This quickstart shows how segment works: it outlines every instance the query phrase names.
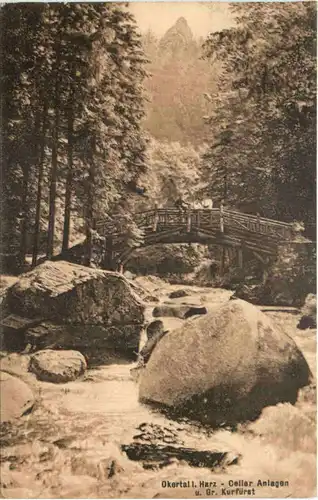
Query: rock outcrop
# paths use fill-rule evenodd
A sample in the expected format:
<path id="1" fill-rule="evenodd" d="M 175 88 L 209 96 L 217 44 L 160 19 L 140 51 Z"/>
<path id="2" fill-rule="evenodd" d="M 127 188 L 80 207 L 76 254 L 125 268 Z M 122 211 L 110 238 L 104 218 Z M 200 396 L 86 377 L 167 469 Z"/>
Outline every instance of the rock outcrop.
<path id="1" fill-rule="evenodd" d="M 131 288 L 127 280 L 120 274 L 97 269 L 93 269 L 62 261 L 52 262 L 47 261 L 33 270 L 21 276 L 18 282 L 7 290 L 6 299 L 7 308 L 11 315 L 18 315 L 23 318 L 35 320 L 35 324 L 24 329 L 26 333 L 24 341 L 25 345 L 29 344 L 35 349 L 47 347 L 74 348 L 79 350 L 83 347 L 106 348 L 116 348 L 132 352 L 138 350 L 140 334 L 144 321 L 144 304 Z M 3 333 L 7 339 L 12 341 L 13 331 L 8 331 Z M 22 333 L 20 329 L 14 334 L 21 337 Z M 21 319 L 19 324 L 24 323 Z"/>
<path id="2" fill-rule="evenodd" d="M 234 298 L 238 298 L 249 302 L 256 305 L 267 304 L 268 300 L 264 293 L 264 285 L 260 284 L 256 284 L 248 285 L 243 283 L 237 287 L 233 296 Z"/>
<path id="3" fill-rule="evenodd" d="M 1 403 L 0 408 L 0 419 L 1 423 L 11 421 L 22 416 L 33 408 L 35 400 L 32 391 L 27 384 L 18 378 L 0 370 L 0 399 Z"/>
<path id="4" fill-rule="evenodd" d="M 152 353 L 154 349 L 158 343 L 168 332 L 163 330 L 162 331 L 158 331 L 155 335 L 148 339 L 145 345 L 142 349 L 139 354 L 140 358 L 141 359 L 143 364 L 146 364 L 149 360 Z"/>
<path id="5" fill-rule="evenodd" d="M 311 328 L 313 329 L 317 327 L 317 306 L 316 295 L 312 294 L 308 294 L 306 298 L 304 306 L 302 308 L 302 316 L 299 322 L 298 327 L 300 329 L 304 329 Z"/>
<path id="6" fill-rule="evenodd" d="M 216 308 L 207 315 L 193 321 L 189 320 L 180 328 L 166 334 L 157 345 L 146 367 L 142 372 L 139 395 L 141 401 L 158 405 L 176 414 L 181 414 L 215 425 L 226 422 L 230 424 L 256 418 L 264 407 L 283 401 L 296 402 L 298 388 L 308 385 L 311 375 L 307 362 L 292 339 L 274 325 L 267 316 L 252 305 L 241 300 L 232 300 Z"/>
<path id="7" fill-rule="evenodd" d="M 153 317 L 173 317 L 182 319 L 186 319 L 192 316 L 203 315 L 208 313 L 206 307 L 198 305 L 167 305 L 163 304 L 154 308 L 153 313 Z"/>
<path id="8" fill-rule="evenodd" d="M 76 379 L 84 373 L 87 367 L 85 357 L 79 352 L 70 350 L 64 351 L 48 350 L 40 351 L 31 356 L 29 370 L 35 374 L 39 380 L 48 382 L 59 383 L 64 383 L 72 381 Z"/>
<path id="9" fill-rule="evenodd" d="M 164 324 L 162 320 L 155 320 L 148 324 L 146 331 L 147 339 L 149 340 L 154 337 L 154 336 L 163 332 L 164 330 Z"/>

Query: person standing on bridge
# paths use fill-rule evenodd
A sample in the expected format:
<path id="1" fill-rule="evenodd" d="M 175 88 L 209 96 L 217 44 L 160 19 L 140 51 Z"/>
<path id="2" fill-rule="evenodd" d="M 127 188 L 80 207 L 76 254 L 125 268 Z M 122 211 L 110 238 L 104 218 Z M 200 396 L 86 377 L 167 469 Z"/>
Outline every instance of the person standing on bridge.
<path id="1" fill-rule="evenodd" d="M 187 211 L 189 209 L 190 205 L 190 204 L 184 201 L 181 195 L 180 195 L 178 199 L 175 202 L 176 209 L 177 207 L 181 213 Z"/>
<path id="2" fill-rule="evenodd" d="M 146 189 L 145 187 L 141 187 L 137 186 L 136 188 L 136 192 L 137 194 L 147 198 L 149 197 L 146 195 Z"/>
<path id="3" fill-rule="evenodd" d="M 132 192 L 144 197 L 148 198 L 148 194 L 147 196 L 146 193 L 147 189 L 145 187 L 139 186 L 133 181 L 132 181 L 128 183 L 128 189 Z"/>

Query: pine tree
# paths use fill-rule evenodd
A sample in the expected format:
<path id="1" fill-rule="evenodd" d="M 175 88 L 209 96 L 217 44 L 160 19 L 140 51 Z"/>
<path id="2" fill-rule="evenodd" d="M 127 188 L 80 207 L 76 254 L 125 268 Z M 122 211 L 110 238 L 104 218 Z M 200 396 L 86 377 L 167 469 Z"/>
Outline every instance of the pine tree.
<path id="1" fill-rule="evenodd" d="M 34 75 L 37 64 L 37 42 L 43 8 L 40 4 L 30 9 L 24 4 L 5 6 L 1 9 L 1 22 L 3 29 L 2 40 L 3 62 L 3 71 L 1 81 L 3 92 L 2 123 L 3 129 L 3 201 L 4 224 L 2 240 L 4 253 L 14 254 L 19 247 L 17 266 L 23 269 L 26 251 L 28 223 L 32 206 L 31 199 L 34 171 L 32 167 L 38 160 L 38 145 L 40 121 L 37 94 L 37 88 Z"/>

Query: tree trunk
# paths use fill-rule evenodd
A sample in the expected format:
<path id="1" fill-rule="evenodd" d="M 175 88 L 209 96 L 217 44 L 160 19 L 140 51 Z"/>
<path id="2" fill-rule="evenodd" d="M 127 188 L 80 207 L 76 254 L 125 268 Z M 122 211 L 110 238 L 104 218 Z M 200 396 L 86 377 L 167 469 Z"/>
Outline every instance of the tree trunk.
<path id="1" fill-rule="evenodd" d="M 47 107 L 44 102 L 43 108 L 42 123 L 42 127 L 40 145 L 40 154 L 38 176 L 37 196 L 35 222 L 33 243 L 32 264 L 32 268 L 36 266 L 38 254 L 39 242 L 40 230 L 41 210 L 42 190 L 43 176 L 44 170 L 45 148 L 45 140 L 47 121 L 47 117 L 46 115 L 47 111 Z"/>
<path id="2" fill-rule="evenodd" d="M 74 121 L 74 108 L 73 110 L 74 102 L 72 98 L 69 104 L 68 119 L 68 169 L 66 181 L 65 201 L 64 220 L 63 236 L 62 249 L 62 253 L 68 250 L 69 246 L 70 229 L 71 211 L 72 194 L 73 174 L 73 143 Z"/>
<path id="3" fill-rule="evenodd" d="M 221 265 L 221 269 L 220 273 L 223 277 L 225 271 L 226 261 L 226 247 L 222 246 Z M 227 171 L 224 175 L 223 194 L 223 199 L 221 203 L 224 204 L 226 200 L 227 194 Z M 224 227 L 223 230 L 224 232 Z"/>
<path id="4" fill-rule="evenodd" d="M 25 260 L 27 249 L 27 223 L 28 201 L 28 194 L 29 172 L 29 166 L 25 164 L 23 170 L 22 193 L 21 206 L 22 216 L 21 225 L 20 244 L 19 259 L 19 263 L 22 270 L 25 264 Z"/>
<path id="5" fill-rule="evenodd" d="M 85 252 L 84 265 L 90 266 L 92 257 L 92 239 L 93 217 L 93 185 L 91 180 L 92 178 L 91 171 L 90 167 L 90 173 L 89 178 L 87 184 L 87 196 L 86 219 L 86 239 Z"/>
<path id="6" fill-rule="evenodd" d="M 48 230 L 47 253 L 47 259 L 51 259 L 53 257 L 54 247 L 55 213 L 56 189 L 58 161 L 58 141 L 59 137 L 60 115 L 59 103 L 60 81 L 60 54 L 61 48 L 60 41 L 57 42 L 56 57 L 56 72 L 54 104 L 55 114 L 53 129 L 52 160 L 49 202 L 49 213 Z"/>
<path id="7" fill-rule="evenodd" d="M 84 265 L 90 266 L 92 258 L 92 245 L 93 243 L 92 232 L 94 224 L 94 192 L 95 170 L 94 160 L 95 144 L 92 140 L 90 159 L 89 171 L 89 175 L 87 181 L 87 189 L 86 187 L 87 195 L 86 218 L 86 243 Z"/>
<path id="8" fill-rule="evenodd" d="M 37 166 L 39 157 L 39 140 L 41 121 L 40 110 L 36 114 L 33 129 L 33 135 L 32 133 L 32 129 L 28 143 L 30 148 L 28 151 L 30 153 L 29 162 L 24 164 L 22 168 L 23 172 L 22 189 L 21 209 L 22 213 L 20 241 L 20 250 L 19 254 L 20 267 L 23 269 L 25 265 L 25 260 L 28 244 L 28 215 L 30 207 L 28 197 L 28 192 L 30 177 L 30 173 L 32 168 Z"/>

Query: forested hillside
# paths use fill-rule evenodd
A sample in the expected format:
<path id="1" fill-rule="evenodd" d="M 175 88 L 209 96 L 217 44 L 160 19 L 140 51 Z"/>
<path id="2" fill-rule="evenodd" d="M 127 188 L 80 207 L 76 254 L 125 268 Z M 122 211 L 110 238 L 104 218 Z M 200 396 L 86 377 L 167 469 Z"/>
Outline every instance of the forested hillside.
<path id="1" fill-rule="evenodd" d="M 41 230 L 46 233 L 46 257 L 51 258 L 54 252 L 55 239 L 62 236 L 56 232 L 56 217 L 63 227 L 62 248 L 67 250 L 70 239 L 70 222 L 72 217 L 85 219 L 85 232 L 88 243 L 86 261 L 90 262 L 92 232 L 95 218 L 103 216 L 120 204 L 130 182 L 134 182 L 145 169 L 145 140 L 140 121 L 144 114 L 142 83 L 146 74 L 144 53 L 134 20 L 129 13 L 117 4 L 61 4 L 30 4 L 6 5 L 1 10 L 3 67 L 2 84 L 4 96 L 2 114 L 3 138 L 3 192 L 4 196 L 3 215 L 4 223 L 2 245 L 4 254 L 15 253 L 19 247 L 18 264 L 23 265 L 28 248 L 27 235 L 32 234 L 33 266 L 36 262 L 39 249 Z"/>
<path id="2" fill-rule="evenodd" d="M 135 224 L 133 213 L 158 204 L 162 206 L 173 205 L 180 195 L 192 203 L 211 197 L 216 207 L 223 199 L 225 206 L 287 222 L 301 221 L 312 238 L 315 219 L 316 91 L 316 6 L 312 1 L 299 3 L 231 4 L 230 8 L 236 23 L 233 28 L 212 32 L 206 39 L 194 37 L 187 20 L 181 16 L 161 37 L 149 31 L 141 32 L 129 10 L 121 4 L 7 4 L 1 10 L 3 60 L 1 82 L 4 96 L 2 109 L 3 155 L 2 255 L 11 260 L 12 267 L 23 268 L 27 255 L 34 267 L 40 255 L 49 258 L 80 240 L 87 240 L 85 263 L 91 263 L 93 238 L 104 238 L 96 231 L 95 220 L 102 219 L 119 220 L 126 244 L 133 246 L 142 243 L 143 234 Z"/>

